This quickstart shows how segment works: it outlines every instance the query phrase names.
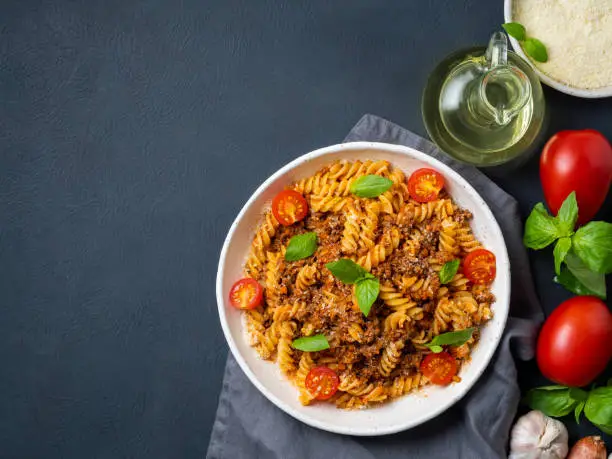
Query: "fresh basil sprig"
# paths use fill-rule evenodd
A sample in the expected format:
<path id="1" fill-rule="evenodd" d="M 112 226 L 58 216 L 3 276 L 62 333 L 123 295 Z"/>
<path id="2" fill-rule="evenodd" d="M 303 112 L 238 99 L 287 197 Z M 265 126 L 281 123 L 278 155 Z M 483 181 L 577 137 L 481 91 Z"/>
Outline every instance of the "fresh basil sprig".
<path id="1" fill-rule="evenodd" d="M 530 390 L 523 401 L 533 409 L 539 410 L 550 417 L 561 417 L 567 415 L 573 411 L 577 423 L 579 423 L 580 416 L 583 412 L 588 420 L 605 433 L 612 434 L 612 386 L 599 387 L 588 391 L 577 388 L 570 388 L 562 386 L 546 386 Z"/>
<path id="2" fill-rule="evenodd" d="M 350 189 L 351 193 L 359 197 L 368 198 L 373 198 L 378 196 L 385 192 L 393 185 L 393 181 L 387 178 L 377 175 L 365 175 L 355 180 L 351 185 Z"/>
<path id="3" fill-rule="evenodd" d="M 580 294 L 592 294 L 605 299 L 606 291 L 604 275 L 612 272 L 612 224 L 604 222 L 592 222 L 574 232 L 579 209 L 574 191 L 564 201 L 556 217 L 551 216 L 542 203 L 536 204 L 525 224 L 524 245 L 535 250 L 543 249 L 556 241 L 553 252 L 556 276 L 554 280 L 572 292 Z M 567 269 L 563 267 L 564 262 Z"/>
<path id="4" fill-rule="evenodd" d="M 286 250 L 285 257 L 285 261 L 294 261 L 309 257 L 314 254 L 317 248 L 317 236 L 315 232 L 309 232 L 294 236 L 290 239 Z"/>
<path id="5" fill-rule="evenodd" d="M 345 284 L 355 284 L 355 294 L 358 305 L 363 314 L 367 317 L 373 304 L 379 295 L 380 287 L 380 283 L 378 279 L 356 263 L 349 259 L 342 259 L 326 264 L 328 270 L 329 269 L 335 277 Z"/>
<path id="6" fill-rule="evenodd" d="M 502 26 L 509 35 L 519 41 L 525 52 L 535 60 L 539 62 L 546 62 L 548 58 L 547 50 L 544 44 L 539 40 L 535 38 L 527 36 L 526 29 L 522 24 L 516 22 L 513 22 L 502 24 Z"/>
<path id="7" fill-rule="evenodd" d="M 322 334 L 318 334 L 312 336 L 304 337 L 296 339 L 292 342 L 292 348 L 299 350 L 306 352 L 315 352 L 331 348 L 326 337 Z"/>
<path id="8" fill-rule="evenodd" d="M 439 277 L 441 284 L 446 284 L 452 280 L 456 274 L 459 267 L 460 261 L 459 259 L 455 259 L 446 263 L 445 263 L 439 273 Z"/>
<path id="9" fill-rule="evenodd" d="M 439 353 L 443 351 L 442 345 L 449 345 L 458 346 L 462 345 L 468 341 L 472 336 L 475 328 L 471 327 L 466 329 L 452 332 L 445 333 L 434 337 L 431 342 L 425 344 L 431 351 L 435 353 Z"/>

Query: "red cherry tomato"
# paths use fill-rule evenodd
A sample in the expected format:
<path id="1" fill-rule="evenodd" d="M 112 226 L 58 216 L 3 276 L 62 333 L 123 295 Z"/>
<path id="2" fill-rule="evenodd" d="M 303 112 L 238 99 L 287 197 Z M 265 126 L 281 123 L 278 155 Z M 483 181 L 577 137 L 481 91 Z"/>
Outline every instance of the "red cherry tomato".
<path id="1" fill-rule="evenodd" d="M 463 263 L 463 273 L 469 280 L 475 284 L 487 284 L 493 281 L 496 276 L 496 258 L 493 253 L 485 249 L 477 249 L 467 255 Z"/>
<path id="2" fill-rule="evenodd" d="M 457 364 L 455 358 L 446 352 L 439 352 L 441 353 L 427 355 L 423 360 L 420 367 L 421 373 L 429 379 L 433 384 L 440 385 L 448 385 L 457 373 Z"/>
<path id="3" fill-rule="evenodd" d="M 231 304 L 238 309 L 253 309 L 257 307 L 261 304 L 263 297 L 263 288 L 255 279 L 249 278 L 244 278 L 233 284 L 229 295 Z"/>
<path id="4" fill-rule="evenodd" d="M 283 225 L 288 226 L 305 218 L 308 212 L 308 205 L 306 199 L 299 193 L 293 190 L 284 190 L 275 196 L 272 202 L 272 212 L 276 219 Z"/>
<path id="5" fill-rule="evenodd" d="M 612 147 L 602 134 L 594 130 L 583 130 L 579 131 L 562 131 L 554 135 L 546 144 L 540 159 L 540 177 L 546 201 L 552 213 L 556 215 L 563 202 L 571 192 L 575 190 L 579 211 L 578 224 L 583 225 L 593 218 L 603 203 L 608 192 L 612 178 Z"/>
<path id="6" fill-rule="evenodd" d="M 415 171 L 410 177 L 408 181 L 408 189 L 411 197 L 418 202 L 423 203 L 432 201 L 438 198 L 439 193 L 444 186 L 445 182 L 444 178 L 440 173 L 433 169 L 429 168 L 422 168 Z"/>
<path id="7" fill-rule="evenodd" d="M 605 369 L 612 356 L 612 314 L 604 302 L 595 297 L 589 296 L 577 296 L 560 304 L 546 320 L 539 334 L 537 345 L 537 362 L 542 374 L 552 381 L 562 385 L 577 387 L 588 385 Z"/>
<path id="8" fill-rule="evenodd" d="M 310 370 L 305 379 L 305 385 L 309 392 L 318 400 L 326 400 L 332 397 L 337 392 L 339 384 L 339 378 L 335 371 L 325 366 L 319 366 Z"/>

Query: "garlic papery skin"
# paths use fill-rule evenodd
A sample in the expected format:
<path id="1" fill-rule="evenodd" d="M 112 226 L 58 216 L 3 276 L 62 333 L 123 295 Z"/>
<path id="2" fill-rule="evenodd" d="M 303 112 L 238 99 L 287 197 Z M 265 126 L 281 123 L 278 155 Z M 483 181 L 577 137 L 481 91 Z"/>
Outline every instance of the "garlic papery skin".
<path id="1" fill-rule="evenodd" d="M 560 422 L 545 415 L 540 411 L 534 410 L 519 418 L 513 428 L 511 434 L 509 459 L 564 459 L 567 455 L 569 450 L 568 445 L 568 432 L 564 425 Z"/>

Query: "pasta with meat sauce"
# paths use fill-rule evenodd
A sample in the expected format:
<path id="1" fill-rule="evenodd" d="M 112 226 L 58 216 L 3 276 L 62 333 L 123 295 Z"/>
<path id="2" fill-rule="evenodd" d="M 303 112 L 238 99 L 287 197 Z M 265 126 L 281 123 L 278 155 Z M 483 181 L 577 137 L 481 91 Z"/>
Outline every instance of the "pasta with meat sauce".
<path id="1" fill-rule="evenodd" d="M 491 307 L 494 299 L 487 282 L 475 282 L 462 268 L 445 283 L 441 282 L 441 271 L 448 262 L 459 260 L 463 266 L 467 257 L 482 248 L 470 228 L 471 212 L 455 204 L 451 196 L 442 188 L 433 200 L 422 202 L 414 199 L 404 173 L 385 161 L 340 161 L 325 166 L 313 175 L 287 187 L 304 196 L 309 211 L 302 220 L 289 225 L 281 224 L 272 211 L 267 211 L 255 233 L 250 253 L 245 264 L 245 274 L 263 286 L 263 298 L 258 307 L 245 311 L 247 332 L 252 345 L 262 358 L 278 362 L 281 370 L 297 387 L 302 404 L 310 404 L 316 398 L 306 385 L 309 372 L 314 368 L 324 366 L 337 374 L 337 391 L 327 400 L 345 409 L 362 408 L 402 396 L 432 382 L 422 370 L 423 361 L 434 352 L 427 344 L 439 334 L 473 328 L 473 335 L 459 346 L 445 346 L 445 353 L 454 359 L 458 368 L 467 361 L 479 338 L 479 328 L 492 317 Z M 366 317 L 355 300 L 355 286 L 342 283 L 325 265 L 343 258 L 354 261 L 379 281 L 380 292 Z M 316 249 L 312 255 L 295 261 L 288 261 L 285 256 L 290 238 L 308 232 L 316 232 Z M 375 175 L 390 179 L 390 188 L 373 198 L 359 197 L 351 192 L 352 186 L 360 177 Z M 292 340 L 321 334 L 326 337 L 330 348 L 314 352 L 304 352 L 293 347 Z M 459 376 L 453 376 L 454 383 L 460 381 Z"/>

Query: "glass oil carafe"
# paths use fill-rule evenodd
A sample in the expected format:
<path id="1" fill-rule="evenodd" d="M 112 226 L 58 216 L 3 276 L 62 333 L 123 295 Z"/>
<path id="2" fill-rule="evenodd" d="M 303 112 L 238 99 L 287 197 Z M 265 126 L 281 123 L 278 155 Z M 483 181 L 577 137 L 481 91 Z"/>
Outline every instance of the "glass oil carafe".
<path id="1" fill-rule="evenodd" d="M 496 166 L 510 162 L 516 163 L 528 156 L 533 149 L 543 129 L 545 114 L 545 103 L 541 86 L 537 76 L 523 59 L 508 49 L 507 36 L 497 31 L 492 37 L 487 48 L 471 48 L 454 53 L 439 64 L 430 77 L 424 93 L 422 110 L 426 128 L 433 141 L 445 152 L 456 159 L 481 167 Z"/>

